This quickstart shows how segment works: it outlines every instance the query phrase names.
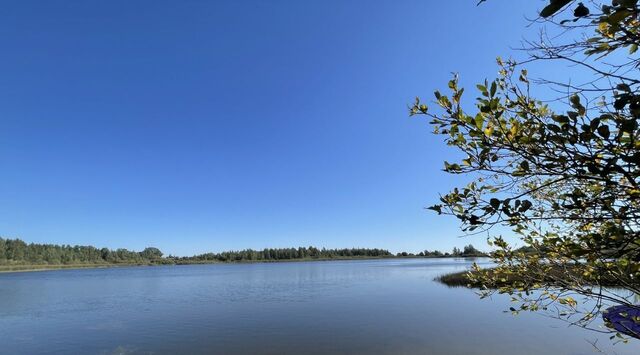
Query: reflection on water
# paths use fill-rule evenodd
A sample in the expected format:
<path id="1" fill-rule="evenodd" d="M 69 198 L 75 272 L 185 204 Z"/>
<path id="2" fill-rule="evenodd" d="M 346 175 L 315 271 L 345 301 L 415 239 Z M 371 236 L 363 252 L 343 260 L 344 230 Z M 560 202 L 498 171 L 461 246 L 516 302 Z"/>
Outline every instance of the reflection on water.
<path id="1" fill-rule="evenodd" d="M 0 353 L 133 354 L 211 353 L 312 354 L 335 353 L 346 354 L 592 354 L 595 350 L 590 343 L 597 341 L 599 349 L 618 354 L 640 354 L 640 342 L 613 346 L 606 335 L 582 330 L 558 321 L 533 314 L 522 314 L 516 317 L 502 311 L 510 306 L 506 297 L 495 296 L 490 300 L 481 300 L 470 290 L 463 288 L 449 288 L 433 281 L 437 275 L 467 269 L 472 261 L 461 259 L 394 259 L 386 260 L 173 266 L 37 272 L 0 275 Z"/>

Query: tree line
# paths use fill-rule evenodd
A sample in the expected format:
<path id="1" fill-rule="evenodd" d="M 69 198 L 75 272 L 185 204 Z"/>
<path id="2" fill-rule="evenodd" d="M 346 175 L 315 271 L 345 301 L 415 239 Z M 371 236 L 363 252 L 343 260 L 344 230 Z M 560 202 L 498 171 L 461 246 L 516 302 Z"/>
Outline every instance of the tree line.
<path id="1" fill-rule="evenodd" d="M 266 248 L 262 250 L 247 249 L 236 251 L 227 251 L 216 253 L 211 252 L 192 256 L 179 257 L 170 255 L 166 256 L 157 248 L 149 247 L 140 252 L 132 251 L 122 248 L 117 249 L 97 248 L 93 246 L 65 245 L 27 243 L 19 239 L 6 239 L 0 238 L 0 265 L 46 265 L 125 264 L 181 264 L 227 262 L 296 260 L 394 257 L 388 250 L 375 248 L 354 248 L 332 249 L 309 247 L 287 248 Z M 452 253 L 426 250 L 417 254 L 404 252 L 398 253 L 395 257 L 451 257 L 487 256 L 469 244 L 461 250 L 454 247 Z"/>
<path id="2" fill-rule="evenodd" d="M 269 261 L 303 259 L 355 258 L 360 257 L 388 257 L 393 256 L 388 250 L 359 248 L 329 249 L 312 247 L 286 248 L 255 250 L 249 249 L 237 251 L 228 251 L 217 253 L 207 253 L 188 257 L 164 256 L 158 248 L 149 247 L 140 252 L 132 251 L 122 248 L 113 250 L 106 248 L 97 248 L 93 246 L 81 246 L 27 243 L 19 239 L 6 239 L 0 238 L 0 265 L 63 265 L 86 264 L 179 264 L 217 262 L 252 261 Z"/>
<path id="3" fill-rule="evenodd" d="M 340 258 L 363 257 L 387 257 L 394 256 L 388 250 L 380 249 L 355 248 L 335 249 L 319 249 L 310 245 L 310 247 L 288 248 L 277 248 L 279 249 L 268 248 L 261 250 L 255 250 L 249 249 L 238 251 L 227 251 L 219 253 L 209 253 L 188 257 L 177 257 L 173 259 L 178 263 L 185 262 L 206 262 L 217 261 L 221 262 L 240 261 L 271 261 L 301 259 L 323 259 Z"/>
<path id="4" fill-rule="evenodd" d="M 453 248 L 451 252 L 443 252 L 436 250 L 431 251 L 427 250 L 422 251 L 416 255 L 416 254 L 404 252 L 399 253 L 395 256 L 402 257 L 413 257 L 417 256 L 422 257 L 484 257 L 489 256 L 488 253 L 483 252 L 475 248 L 473 245 L 469 244 L 469 245 L 464 246 L 462 250 L 456 247 Z"/>
<path id="5" fill-rule="evenodd" d="M 159 249 L 151 247 L 145 249 L 141 252 L 136 252 L 121 248 L 114 250 L 103 248 L 100 249 L 92 246 L 81 246 L 27 243 L 19 239 L 6 239 L 0 238 L 0 264 L 4 265 L 11 264 L 31 264 L 35 265 L 46 264 L 50 265 L 93 264 L 139 264 L 162 263 L 166 261 L 162 253 Z"/>

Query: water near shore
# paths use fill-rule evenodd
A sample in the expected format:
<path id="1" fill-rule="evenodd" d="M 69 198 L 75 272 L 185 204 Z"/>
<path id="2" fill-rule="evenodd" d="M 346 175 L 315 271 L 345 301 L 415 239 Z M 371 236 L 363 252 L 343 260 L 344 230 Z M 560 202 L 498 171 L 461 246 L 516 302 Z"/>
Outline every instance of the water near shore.
<path id="1" fill-rule="evenodd" d="M 0 353 L 15 354 L 63 353 L 68 354 L 209 354 L 213 353 L 298 354 L 352 353 L 371 354 L 595 354 L 592 344 L 596 339 L 599 349 L 620 354 L 640 354 L 640 341 L 612 346 L 607 336 L 573 327 L 559 321 L 532 314 L 513 315 L 501 312 L 510 306 L 505 296 L 482 301 L 468 288 L 449 288 L 432 280 L 438 275 L 466 269 L 472 261 L 460 259 L 391 259 L 383 260 L 169 266 L 49 271 L 33 273 L 0 274 Z"/>

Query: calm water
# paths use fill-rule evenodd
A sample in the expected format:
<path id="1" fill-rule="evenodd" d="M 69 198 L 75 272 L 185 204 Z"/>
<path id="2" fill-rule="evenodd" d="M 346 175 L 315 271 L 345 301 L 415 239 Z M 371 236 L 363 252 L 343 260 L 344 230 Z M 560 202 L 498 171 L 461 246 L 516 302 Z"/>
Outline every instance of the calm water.
<path id="1" fill-rule="evenodd" d="M 598 339 L 600 349 L 619 354 L 640 354 L 640 343 L 612 345 L 606 336 L 572 327 L 556 320 L 533 314 L 515 316 L 501 312 L 509 307 L 508 299 L 501 297 L 481 301 L 472 291 L 462 288 L 448 288 L 431 280 L 439 274 L 465 269 L 471 261 L 446 259 L 389 260 L 151 267 L 38 272 L 0 275 L 0 352 L 10 354 L 52 353 L 71 354 L 202 354 L 206 353 L 307 354 L 337 353 L 390 354 L 593 354 L 595 349 L 588 343 Z"/>

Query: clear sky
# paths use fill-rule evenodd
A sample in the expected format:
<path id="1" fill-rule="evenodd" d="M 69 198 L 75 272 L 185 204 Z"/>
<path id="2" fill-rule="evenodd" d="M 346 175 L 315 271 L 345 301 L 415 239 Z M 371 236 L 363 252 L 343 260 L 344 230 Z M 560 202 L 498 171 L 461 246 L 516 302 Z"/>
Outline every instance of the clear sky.
<path id="1" fill-rule="evenodd" d="M 441 170 L 443 160 L 455 156 L 423 119 L 408 118 L 407 107 L 416 95 L 431 97 L 434 89 L 445 88 L 451 72 L 459 72 L 467 85 L 496 75 L 495 56 L 508 56 L 523 37 L 528 16 L 544 5 L 539 1 L 490 1 L 477 8 L 475 0 L 443 1 L 411 0 L 367 1 L 318 0 L 138 1 L 3 1 L 0 27 L 0 235 L 35 242 L 79 244 L 137 249 L 152 245 L 177 255 L 232 249 L 313 245 L 321 247 L 379 247 L 398 250 L 448 249 L 470 243 L 485 247 L 484 236 L 461 238 L 456 220 L 423 210 L 457 182 Z"/>

